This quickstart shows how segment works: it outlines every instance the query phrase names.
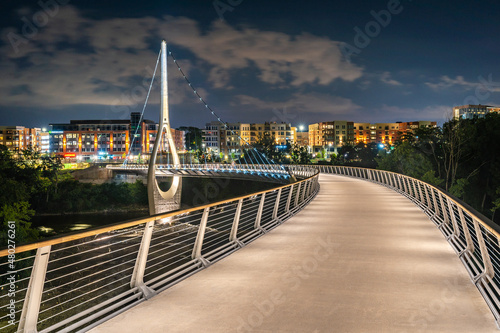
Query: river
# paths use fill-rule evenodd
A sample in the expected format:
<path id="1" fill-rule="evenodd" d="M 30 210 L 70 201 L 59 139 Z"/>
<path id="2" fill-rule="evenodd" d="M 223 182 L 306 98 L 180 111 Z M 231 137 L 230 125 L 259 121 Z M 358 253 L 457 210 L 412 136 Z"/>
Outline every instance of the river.
<path id="1" fill-rule="evenodd" d="M 183 177 L 182 184 L 182 209 L 185 209 L 227 199 L 268 189 L 276 186 L 279 184 L 257 181 L 251 181 L 238 179 L 222 178 L 207 178 Z M 77 214 L 49 215 L 34 216 L 32 219 L 32 226 L 38 228 L 42 237 L 48 237 L 71 232 L 107 225 L 132 219 L 149 216 L 147 204 L 144 207 L 145 210 L 113 213 L 104 212 Z"/>

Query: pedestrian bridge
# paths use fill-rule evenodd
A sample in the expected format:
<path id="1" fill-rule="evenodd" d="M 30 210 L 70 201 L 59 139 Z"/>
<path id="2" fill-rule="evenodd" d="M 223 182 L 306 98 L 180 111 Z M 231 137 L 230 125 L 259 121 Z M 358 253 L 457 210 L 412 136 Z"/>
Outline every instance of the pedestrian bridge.
<path id="1" fill-rule="evenodd" d="M 286 166 L 271 164 L 260 164 L 256 165 L 250 164 L 231 164 L 215 163 L 213 164 L 182 164 L 178 165 L 168 164 L 160 164 L 155 166 L 155 173 L 156 177 L 169 177 L 173 176 L 188 177 L 207 177 L 211 178 L 218 177 L 224 177 L 257 181 L 262 181 L 285 184 L 290 182 L 290 178 L 293 177 L 300 179 L 304 178 L 310 175 L 307 167 L 299 166 L 290 167 Z M 148 171 L 148 166 L 143 164 L 126 164 L 116 165 L 111 164 L 106 166 L 106 168 L 116 173 L 125 174 L 130 173 L 147 175 Z"/>
<path id="2" fill-rule="evenodd" d="M 30 282 L 20 303 L 25 306 L 16 313 L 20 331 L 63 332 L 77 331 L 106 332 L 448 332 L 497 332 L 498 306 L 498 231 L 465 205 L 429 185 L 409 177 L 383 171 L 341 167 L 321 167 L 321 172 L 296 183 L 265 192 L 187 211 L 169 213 L 96 231 L 89 231 L 55 241 L 30 245 L 37 253 L 23 260 L 32 260 L 31 276 L 23 279 Z M 149 227 L 152 233 L 149 244 L 144 243 Z"/>

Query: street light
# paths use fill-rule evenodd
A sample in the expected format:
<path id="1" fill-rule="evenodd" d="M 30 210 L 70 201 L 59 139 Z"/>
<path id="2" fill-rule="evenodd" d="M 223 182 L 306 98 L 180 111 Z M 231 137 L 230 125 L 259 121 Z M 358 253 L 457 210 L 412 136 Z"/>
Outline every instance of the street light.
<path id="1" fill-rule="evenodd" d="M 301 125 L 300 124 L 299 129 L 301 132 L 304 131 L 304 127 L 305 126 Z"/>

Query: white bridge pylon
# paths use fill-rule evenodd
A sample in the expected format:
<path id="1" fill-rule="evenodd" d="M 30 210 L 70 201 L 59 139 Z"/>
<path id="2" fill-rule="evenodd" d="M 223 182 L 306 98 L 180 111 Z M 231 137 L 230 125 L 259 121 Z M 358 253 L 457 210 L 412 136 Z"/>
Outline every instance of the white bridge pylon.
<path id="1" fill-rule="evenodd" d="M 165 131 L 169 146 L 173 159 L 173 163 L 178 166 L 180 162 L 172 135 L 170 126 L 169 115 L 168 90 L 167 69 L 167 47 L 166 42 L 164 39 L 161 43 L 161 108 L 160 121 L 153 149 L 149 163 L 148 174 L 148 195 L 149 209 L 151 215 L 159 213 L 156 208 L 155 197 L 155 192 L 159 194 L 164 200 L 172 200 L 179 189 L 181 177 L 174 175 L 171 187 L 166 191 L 160 190 L 156 177 L 156 162 L 158 150 L 164 133 Z"/>

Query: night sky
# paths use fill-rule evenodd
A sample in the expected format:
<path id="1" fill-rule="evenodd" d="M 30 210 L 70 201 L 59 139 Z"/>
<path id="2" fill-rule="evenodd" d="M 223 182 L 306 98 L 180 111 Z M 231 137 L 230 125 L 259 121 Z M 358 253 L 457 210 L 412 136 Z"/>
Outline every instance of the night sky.
<path id="1" fill-rule="evenodd" d="M 62 0 L 20 1 L 3 0 L 0 12 L 0 124 L 45 127 L 50 123 L 67 122 L 72 119 L 127 119 L 131 111 L 141 112 L 162 39 L 166 40 L 169 48 L 204 99 L 227 122 L 245 122 L 284 121 L 296 126 L 322 121 L 349 120 L 360 122 L 383 122 L 431 120 L 441 123 L 451 117 L 451 106 L 467 104 L 500 105 L 500 3 L 495 0 L 471 1 L 425 1 L 421 0 L 381 1 L 253 1 L 249 0 L 169 1 L 74 1 Z M 203 126 L 214 119 L 189 88 L 169 57 L 170 114 L 172 126 Z M 159 86 L 155 85 L 146 110 L 146 119 L 159 120 Z"/>

